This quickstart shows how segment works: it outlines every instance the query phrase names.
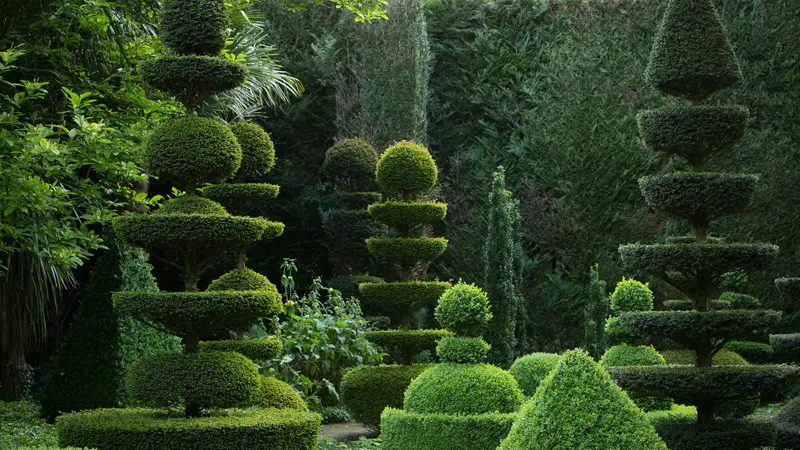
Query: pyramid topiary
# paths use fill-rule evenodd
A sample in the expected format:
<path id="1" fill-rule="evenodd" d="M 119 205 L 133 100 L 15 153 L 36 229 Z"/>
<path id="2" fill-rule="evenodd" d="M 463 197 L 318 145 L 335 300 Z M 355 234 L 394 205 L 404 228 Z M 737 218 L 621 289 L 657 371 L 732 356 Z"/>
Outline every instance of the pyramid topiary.
<path id="1" fill-rule="evenodd" d="M 667 448 L 647 420 L 644 414 L 610 378 L 608 374 L 582 350 L 574 350 L 564 354 L 556 367 L 544 380 L 533 397 L 522 408 L 514 425 L 498 450 L 557 450 L 566 449 L 585 450 L 626 449 L 649 450 L 666 450 Z"/>
<path id="2" fill-rule="evenodd" d="M 393 264 L 396 270 L 394 282 L 365 282 L 360 285 L 360 299 L 366 311 L 373 315 L 388 316 L 391 330 L 371 331 L 366 337 L 388 353 L 391 360 L 402 365 L 411 364 L 414 356 L 424 351 L 433 351 L 441 338 L 452 334 L 445 330 L 414 329 L 413 314 L 423 308 L 433 306 L 450 285 L 446 282 L 422 280 L 429 262 L 441 256 L 447 247 L 447 239 L 428 237 L 431 227 L 445 219 L 447 204 L 426 200 L 426 196 L 436 183 L 437 169 L 434 160 L 424 146 L 408 141 L 400 141 L 387 148 L 378 161 L 375 176 L 381 188 L 390 200 L 369 205 L 368 213 L 376 221 L 387 225 L 390 231 L 389 237 L 372 237 L 365 240 L 369 253 Z M 379 417 L 372 415 L 387 405 L 400 408 L 401 404 L 384 402 L 387 398 L 397 399 L 411 380 L 398 376 L 396 385 L 384 387 L 383 394 L 374 400 L 381 408 L 368 408 L 373 414 L 362 413 L 359 407 L 349 404 L 356 418 L 363 422 L 378 424 Z M 347 403 L 348 393 L 344 388 L 361 390 L 368 388 L 349 383 L 343 383 L 344 396 Z M 349 397 L 359 396 L 351 391 Z M 398 366 L 397 371 L 406 371 Z"/>
<path id="3" fill-rule="evenodd" d="M 258 217 L 233 216 L 218 202 L 196 196 L 199 183 L 228 181 L 245 163 L 246 178 L 271 168 L 269 149 L 262 148 L 271 143 L 260 128 L 247 126 L 230 127 L 211 119 L 194 116 L 194 110 L 212 94 L 242 83 L 245 68 L 218 55 L 224 40 L 226 14 L 223 0 L 168 0 L 165 5 L 161 38 L 175 55 L 142 64 L 144 80 L 177 96 L 186 106 L 187 116 L 167 121 L 155 130 L 147 145 L 148 164 L 154 173 L 185 191 L 185 196 L 171 199 L 154 214 L 129 214 L 114 221 L 115 231 L 125 240 L 148 251 L 154 257 L 183 274 L 184 292 L 116 292 L 113 297 L 116 309 L 181 338 L 185 352 L 145 356 L 132 365 L 127 376 L 127 389 L 138 402 L 153 409 L 87 411 L 59 417 L 57 427 L 61 445 L 122 449 L 162 448 L 177 449 L 239 449 L 261 441 L 276 449 L 315 449 L 321 417 L 303 409 L 275 410 L 275 402 L 286 402 L 298 409 L 297 398 L 286 392 L 287 387 L 261 377 L 252 359 L 275 358 L 282 348 L 274 338 L 261 341 L 227 340 L 233 331 L 241 331 L 281 310 L 281 296 L 270 280 L 244 267 L 244 257 L 239 258 L 239 267 L 212 283 L 208 291 L 198 291 L 199 278 L 226 253 L 243 255 L 248 244 L 282 235 L 284 225 Z M 263 146 L 255 157 L 248 147 L 244 160 L 242 146 Z M 277 186 L 266 190 L 277 192 Z"/>
<path id="4" fill-rule="evenodd" d="M 439 343 L 437 351 L 442 363 L 429 369 L 413 380 L 405 393 L 403 410 L 387 407 L 381 418 L 382 445 L 388 449 L 455 450 L 467 448 L 493 450 L 506 435 L 524 398 L 514 378 L 508 373 L 493 365 L 484 364 L 490 346 L 479 335 L 487 325 L 491 316 L 487 294 L 473 285 L 460 283 L 445 291 L 436 309 L 436 319 L 459 337 L 445 337 Z"/>
<path id="5" fill-rule="evenodd" d="M 626 312 L 619 316 L 620 325 L 638 335 L 671 340 L 695 352 L 696 366 L 613 367 L 611 374 L 622 388 L 638 394 L 666 396 L 697 407 L 697 421 L 693 423 L 672 423 L 658 428 L 671 449 L 747 449 L 770 445 L 773 436 L 768 427 L 744 421 L 723 421 L 716 417 L 721 402 L 749 399 L 756 393 L 771 393 L 795 381 L 800 374 L 800 369 L 792 366 L 712 366 L 712 358 L 730 340 L 741 339 L 774 326 L 781 316 L 777 311 L 745 309 L 718 309 L 729 305 L 717 303 L 724 277 L 732 272 L 745 273 L 766 268 L 777 256 L 778 248 L 774 245 L 755 243 L 732 243 L 708 236 L 712 220 L 743 211 L 754 194 L 757 175 L 704 172 L 708 159 L 731 153 L 744 133 L 749 111 L 741 106 L 720 106 L 703 104 L 710 95 L 741 80 L 741 72 L 712 0 L 670 0 L 654 44 L 646 74 L 647 81 L 665 93 L 692 101 L 691 107 L 676 100 L 676 105 L 643 112 L 637 117 L 645 148 L 686 159 L 692 171 L 649 176 L 638 181 L 649 207 L 668 216 L 688 222 L 692 236 L 672 238 L 664 245 L 622 245 L 619 250 L 625 266 L 662 279 L 684 293 L 692 305 L 674 304 L 673 310 L 661 311 Z"/>

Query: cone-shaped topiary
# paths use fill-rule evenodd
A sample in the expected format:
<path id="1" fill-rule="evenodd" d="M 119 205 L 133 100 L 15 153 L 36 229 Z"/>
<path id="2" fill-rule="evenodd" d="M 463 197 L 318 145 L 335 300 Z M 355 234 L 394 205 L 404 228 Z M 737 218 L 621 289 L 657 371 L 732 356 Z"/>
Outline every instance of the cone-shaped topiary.
<path id="1" fill-rule="evenodd" d="M 796 381 L 800 375 L 800 369 L 792 366 L 712 366 L 713 358 L 729 341 L 743 339 L 770 328 L 779 322 L 780 312 L 742 309 L 726 310 L 732 302 L 718 299 L 726 276 L 732 272 L 743 273 L 766 268 L 777 256 L 778 248 L 770 244 L 734 243 L 708 237 L 712 219 L 742 211 L 752 198 L 757 177 L 752 175 L 704 173 L 704 165 L 711 156 L 730 153 L 744 133 L 748 115 L 744 107 L 697 105 L 715 92 L 741 81 L 741 72 L 712 0 L 670 0 L 656 38 L 646 73 L 647 81 L 666 94 L 679 96 L 694 102 L 692 107 L 663 108 L 639 114 L 639 127 L 647 148 L 686 158 L 692 173 L 664 174 L 639 180 L 641 189 L 651 208 L 670 217 L 687 220 L 692 237 L 677 237 L 659 245 L 622 245 L 619 250 L 626 267 L 660 278 L 684 293 L 689 302 L 671 302 L 669 311 L 623 312 L 617 321 L 621 327 L 637 335 L 673 340 L 694 352 L 696 365 L 615 367 L 609 371 L 621 387 L 638 395 L 668 397 L 697 407 L 697 422 L 659 425 L 658 430 L 672 449 L 713 449 L 738 450 L 771 445 L 772 437 L 767 426 L 739 421 L 723 421 L 718 417 L 731 416 L 721 406 L 737 402 L 752 402 L 755 395 L 772 393 Z"/>
<path id="2" fill-rule="evenodd" d="M 572 449 L 595 450 L 616 449 L 658 450 L 667 449 L 647 420 L 644 414 L 610 378 L 608 374 L 581 349 L 565 353 L 554 370 L 545 379 L 532 398 L 522 408 L 509 434 L 498 450 L 551 450 Z"/>

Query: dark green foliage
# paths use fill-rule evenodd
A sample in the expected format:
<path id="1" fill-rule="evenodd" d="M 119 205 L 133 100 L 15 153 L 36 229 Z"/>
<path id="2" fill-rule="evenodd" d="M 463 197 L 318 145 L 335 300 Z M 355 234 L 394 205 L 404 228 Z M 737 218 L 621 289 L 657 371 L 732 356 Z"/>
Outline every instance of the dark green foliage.
<path id="1" fill-rule="evenodd" d="M 513 413 L 521 406 L 524 398 L 515 380 L 511 375 L 495 366 L 484 364 L 465 365 L 442 363 L 423 373 L 412 382 L 405 394 L 404 411 L 411 413 L 439 413 L 459 415 L 482 414 L 494 412 Z"/>
<path id="2" fill-rule="evenodd" d="M 751 392 L 775 393 L 800 380 L 800 369 L 792 366 L 760 365 L 750 365 L 746 366 L 716 366 L 710 367 L 670 366 L 617 367 L 608 369 L 617 384 L 627 391 L 645 395 L 660 395 L 672 397 L 678 403 L 696 404 L 700 402 L 707 402 L 714 399 L 733 399 L 749 397 Z"/>
<path id="3" fill-rule="evenodd" d="M 404 316 L 421 307 L 434 304 L 451 285 L 446 282 L 434 281 L 430 282 L 420 281 L 407 281 L 409 282 L 378 283 L 372 282 L 362 283 L 360 287 L 362 303 L 371 311 L 380 311 L 391 316 Z"/>
<path id="4" fill-rule="evenodd" d="M 260 291 L 273 292 L 277 293 L 277 287 L 265 276 L 245 267 L 246 268 L 237 268 L 221 276 L 210 283 L 207 289 L 209 291 Z"/>
<path id="5" fill-rule="evenodd" d="M 403 202 L 390 201 L 382 203 L 378 203 L 370 205 L 368 210 L 372 217 L 376 220 L 402 232 L 407 232 L 416 226 L 426 224 L 436 224 L 444 220 L 447 212 L 447 204 L 438 202 Z"/>
<path id="6" fill-rule="evenodd" d="M 411 381 L 432 365 L 383 365 L 381 366 L 359 366 L 347 372 L 342 380 L 341 389 L 344 401 L 352 413 L 355 420 L 367 426 L 377 428 L 381 422 L 380 417 L 384 407 L 403 408 L 404 393 Z"/>
<path id="7" fill-rule="evenodd" d="M 646 148 L 653 151 L 678 155 L 686 159 L 694 167 L 702 167 L 710 157 L 731 151 L 744 135 L 749 115 L 747 108 L 736 105 L 734 106 L 704 106 L 685 108 L 662 108 L 640 112 L 637 116 L 637 120 L 641 137 Z"/>
<path id="8" fill-rule="evenodd" d="M 236 330 L 250 327 L 258 317 L 268 317 L 278 313 L 282 308 L 281 297 L 277 292 L 261 291 L 164 292 L 157 293 L 129 291 L 115 293 L 113 297 L 116 310 L 122 314 L 129 314 L 146 322 L 159 324 L 172 333 L 185 338 L 198 339 L 227 336 L 228 330 Z"/>
<path id="9" fill-rule="evenodd" d="M 342 192 L 336 194 L 327 196 L 320 198 L 320 209 L 325 210 L 341 209 L 360 210 L 366 210 L 371 204 L 380 202 L 382 197 L 381 193 L 375 192 Z"/>
<path id="10" fill-rule="evenodd" d="M 753 331 L 764 330 L 777 323 L 780 318 L 780 313 L 772 310 L 758 310 L 754 311 L 738 310 L 723 311 L 706 312 L 688 311 L 660 311 L 640 313 L 625 313 L 620 317 L 620 321 L 623 326 L 639 333 L 650 336 L 667 337 L 686 346 L 691 346 L 696 342 L 711 337 L 719 339 L 741 339 L 752 336 Z"/>
<path id="11" fill-rule="evenodd" d="M 175 97 L 184 104 L 189 110 L 193 110 L 200 104 L 215 94 L 229 90 L 239 86 L 244 83 L 247 75 L 247 68 L 239 63 L 220 57 L 198 56 L 163 56 L 159 59 L 143 61 L 139 67 L 142 78 L 150 85 Z"/>
<path id="12" fill-rule="evenodd" d="M 509 373 L 514 377 L 525 396 L 531 397 L 535 394 L 536 390 L 542 381 L 556 366 L 560 360 L 560 356 L 556 354 L 546 353 L 533 353 L 516 359 L 509 369 Z"/>
<path id="13" fill-rule="evenodd" d="M 374 255 L 392 261 L 396 261 L 406 265 L 419 261 L 430 261 L 435 259 L 442 255 L 447 248 L 448 240 L 444 238 L 434 238 L 427 237 L 423 238 L 370 238 L 366 240 L 368 251 Z"/>
<path id="14" fill-rule="evenodd" d="M 777 424 L 777 436 L 775 442 L 775 448 L 782 450 L 792 450 L 800 447 L 800 427 L 786 424 Z"/>
<path id="15" fill-rule="evenodd" d="M 326 151 L 323 167 L 323 175 L 333 182 L 335 187 L 352 192 L 369 189 L 374 183 L 376 167 L 378 162 L 378 155 L 373 146 L 363 139 L 357 138 L 341 139 Z"/>
<path id="16" fill-rule="evenodd" d="M 533 397 L 521 408 L 520 416 L 499 449 L 503 450 L 610 449 L 667 449 L 644 415 L 606 373 L 584 350 L 566 352 L 552 373 L 545 378 Z"/>
<path id="17" fill-rule="evenodd" d="M 758 179 L 757 175 L 742 175 L 723 173 L 679 172 L 646 177 L 639 179 L 639 185 L 646 202 L 653 208 L 672 217 L 681 218 L 693 221 L 709 220 L 741 212 L 750 204 Z"/>
<path id="18" fill-rule="evenodd" d="M 308 407 L 298 393 L 288 384 L 275 378 L 262 376 L 260 390 L 256 400 L 256 405 L 265 408 L 287 409 L 294 410 L 307 411 Z"/>
<path id="19" fill-rule="evenodd" d="M 267 409 L 235 410 L 220 415 L 189 420 L 165 411 L 142 409 L 101 409 L 60 417 L 56 423 L 60 445 L 87 445 L 118 450 L 164 449 L 177 450 L 224 450 L 234 448 L 248 448 L 256 444 L 265 448 L 288 450 L 315 450 L 317 445 L 317 435 L 321 420 L 320 415 L 306 411 Z"/>
<path id="20" fill-rule="evenodd" d="M 752 364 L 765 364 L 772 361 L 773 353 L 773 348 L 768 344 L 759 342 L 745 341 L 731 341 L 725 344 L 725 349 L 729 350 L 741 356 L 748 362 Z"/>
<path id="21" fill-rule="evenodd" d="M 694 303 L 690 300 L 665 300 L 662 305 L 664 310 L 671 311 L 690 311 L 694 310 Z M 732 308 L 730 301 L 716 300 L 712 300 L 709 305 L 709 309 L 713 311 L 713 310 L 744 309 L 752 309 L 750 308 Z"/>
<path id="22" fill-rule="evenodd" d="M 412 199 L 426 192 L 436 184 L 438 171 L 436 164 L 427 148 L 414 142 L 408 141 L 400 141 L 388 147 L 381 156 L 376 169 L 376 179 L 382 189 L 391 195 L 406 199 Z"/>
<path id="23" fill-rule="evenodd" d="M 435 317 L 440 324 L 457 335 L 462 337 L 479 336 L 488 322 L 492 318 L 492 314 L 487 295 L 483 290 L 473 284 L 467 284 L 460 282 L 445 291 L 439 299 L 435 312 Z"/>
<path id="24" fill-rule="evenodd" d="M 378 277 L 367 275 L 352 275 L 350 276 L 335 277 L 328 280 L 328 286 L 336 290 L 340 291 L 344 298 L 360 297 L 360 293 L 359 286 L 364 283 L 383 283 L 382 279 Z"/>
<path id="25" fill-rule="evenodd" d="M 239 182 L 256 181 L 257 178 L 271 171 L 275 165 L 275 148 L 269 134 L 260 126 L 252 123 L 244 122 L 239 122 L 230 127 L 233 133 L 242 150 L 242 157 L 241 164 L 235 175 L 235 180 Z"/>
<path id="26" fill-rule="evenodd" d="M 636 347 L 623 344 L 611 347 L 604 354 L 598 363 L 606 367 L 627 366 L 652 365 L 666 365 L 665 358 L 651 346 L 640 346 Z"/>
<path id="27" fill-rule="evenodd" d="M 491 347 L 481 338 L 444 337 L 439 342 L 436 348 L 436 354 L 442 363 L 447 363 L 474 364 L 484 362 Z"/>
<path id="28" fill-rule="evenodd" d="M 600 278 L 598 265 L 594 265 L 590 271 L 590 281 L 586 288 L 586 304 L 584 308 L 584 341 L 583 346 L 594 359 L 600 358 L 605 351 L 608 343 L 608 336 L 605 330 L 604 323 L 609 313 L 609 300 L 606 293 L 606 282 Z"/>
<path id="29" fill-rule="evenodd" d="M 783 295 L 789 299 L 795 299 L 800 298 L 800 278 L 778 278 L 774 280 L 775 285 L 782 295 Z"/>
<path id="30" fill-rule="evenodd" d="M 670 450 L 749 450 L 762 447 L 766 443 L 772 443 L 775 438 L 776 428 L 771 422 L 760 420 L 728 420 L 724 421 L 715 421 L 710 427 L 697 427 L 694 423 L 670 422 L 658 424 L 656 429 L 668 445 Z"/>
<path id="31" fill-rule="evenodd" d="M 388 407 L 381 416 L 381 447 L 390 450 L 405 450 L 409 449 L 422 450 L 495 450 L 502 439 L 506 437 L 517 415 L 511 414 L 492 413 L 476 415 L 428 414 L 416 414 Z"/>
<path id="32" fill-rule="evenodd" d="M 755 297 L 749 295 L 731 292 L 725 292 L 720 295 L 720 301 L 727 301 L 730 305 L 730 309 L 751 310 L 759 309 L 761 306 L 760 300 Z"/>
<path id="33" fill-rule="evenodd" d="M 163 5 L 163 15 L 159 30 L 159 36 L 167 47 L 174 52 L 182 55 L 193 54 L 212 56 L 217 56 L 224 47 L 228 22 L 227 11 L 223 0 L 166 0 Z"/>
<path id="34" fill-rule="evenodd" d="M 651 311 L 653 308 L 653 294 L 647 283 L 642 283 L 634 279 L 627 279 L 623 278 L 616 286 L 610 297 L 610 307 L 613 312 L 618 315 L 624 312 L 641 311 Z"/>
<path id="35" fill-rule="evenodd" d="M 793 334 L 775 334 L 769 336 L 770 345 L 774 351 L 773 358 L 775 362 L 790 363 L 796 363 L 800 361 L 800 333 L 795 333 Z"/>
<path id="36" fill-rule="evenodd" d="M 796 397 L 789 402 L 775 415 L 775 421 L 781 424 L 791 425 L 796 427 L 800 427 L 800 397 Z"/>
<path id="37" fill-rule="evenodd" d="M 443 338 L 452 336 L 451 332 L 446 330 L 428 329 L 421 330 L 391 330 L 371 331 L 366 333 L 367 339 L 388 354 L 394 360 L 399 361 L 425 350 L 435 351 L 439 341 Z"/>
<path id="38" fill-rule="evenodd" d="M 668 5 L 663 19 L 656 36 L 645 77 L 649 84 L 667 94 L 681 97 L 695 101 L 700 101 L 716 91 L 732 86 L 742 80 L 741 70 L 712 0 L 671 0 Z"/>
<path id="39" fill-rule="evenodd" d="M 252 339 L 248 340 L 240 339 L 234 340 L 204 341 L 199 343 L 199 351 L 204 352 L 218 351 L 225 352 L 236 352 L 241 354 L 254 361 L 261 361 L 275 358 L 281 355 L 283 350 L 282 344 L 279 338 L 275 337 L 268 337 L 263 339 Z"/>
<path id="40" fill-rule="evenodd" d="M 192 189 L 200 183 L 221 181 L 233 175 L 240 166 L 242 158 L 242 151 L 233 133 L 224 124 L 211 119 L 196 117 L 184 117 L 166 121 L 154 130 L 147 142 L 147 155 L 150 169 L 155 175 L 176 183 L 183 189 Z"/>
<path id="41" fill-rule="evenodd" d="M 206 408 L 216 407 L 221 408 L 248 406 L 255 400 L 260 386 L 260 380 L 257 367 L 251 360 L 236 352 L 204 352 L 192 354 L 170 353 L 143 357 L 133 364 L 128 372 L 126 385 L 133 397 L 144 405 L 155 407 L 171 407 L 194 403 Z"/>
<path id="42" fill-rule="evenodd" d="M 660 352 L 667 364 L 674 365 L 696 365 L 696 355 L 694 351 L 690 350 L 667 350 Z M 723 366 L 748 365 L 749 361 L 745 360 L 740 354 L 728 348 L 726 343 L 726 348 L 717 352 L 712 359 L 712 366 Z M 734 341 L 729 344 L 741 341 Z"/>
<path id="43" fill-rule="evenodd" d="M 262 203 L 266 200 L 272 199 L 277 197 L 280 191 L 280 186 L 272 184 L 258 183 L 227 183 L 223 184 L 208 185 L 202 188 L 202 195 L 218 202 L 234 212 L 238 212 L 244 209 L 249 209 L 249 205 Z"/>
<path id="44" fill-rule="evenodd" d="M 230 215 L 221 204 L 211 200 L 195 196 L 184 195 L 170 199 L 163 204 L 154 214 L 164 215 L 175 214 L 194 214 L 217 215 Z"/>
<path id="45" fill-rule="evenodd" d="M 381 226 L 377 224 L 366 210 L 332 209 L 334 210 L 322 210 L 322 221 L 329 249 L 335 265 L 338 273 L 347 273 L 352 269 L 358 270 L 364 267 L 364 260 L 368 258 L 367 247 L 365 240 L 371 236 L 382 234 L 383 230 Z"/>

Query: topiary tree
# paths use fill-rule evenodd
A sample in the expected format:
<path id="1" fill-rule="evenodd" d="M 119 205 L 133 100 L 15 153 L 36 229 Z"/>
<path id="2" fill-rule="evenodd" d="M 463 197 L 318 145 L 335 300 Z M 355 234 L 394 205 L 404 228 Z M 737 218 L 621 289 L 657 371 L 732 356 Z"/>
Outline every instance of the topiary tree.
<path id="1" fill-rule="evenodd" d="M 323 176 L 333 186 L 332 194 L 322 198 L 320 208 L 329 256 L 333 269 L 333 277 L 328 284 L 339 291 L 346 297 L 357 296 L 359 284 L 363 282 L 380 282 L 380 278 L 367 276 L 370 260 L 365 241 L 369 237 L 382 234 L 382 229 L 369 214 L 367 207 L 382 200 L 379 192 L 373 192 L 378 155 L 372 145 L 360 138 L 339 139 L 326 153 L 323 168 Z"/>
<path id="2" fill-rule="evenodd" d="M 632 278 L 628 279 L 624 278 L 615 286 L 615 290 L 611 293 L 609 303 L 611 314 L 606 320 L 604 329 L 608 336 L 621 343 L 638 345 L 646 343 L 646 339 L 643 338 L 624 326 L 620 322 L 620 315 L 627 312 L 644 312 L 653 310 L 653 294 L 647 283 L 642 283 Z"/>
<path id="3" fill-rule="evenodd" d="M 403 409 L 387 408 L 381 416 L 382 446 L 396 450 L 413 448 L 423 450 L 495 449 L 499 441 L 505 437 L 524 398 L 513 376 L 495 366 L 484 363 L 490 346 L 479 336 L 492 317 L 488 297 L 481 289 L 473 285 L 460 283 L 446 290 L 436 308 L 436 316 L 440 323 L 457 336 L 442 338 L 438 345 L 437 353 L 442 363 L 427 370 L 411 382 L 405 393 Z"/>
<path id="4" fill-rule="evenodd" d="M 520 410 L 519 417 L 498 450 L 542 450 L 575 449 L 592 450 L 619 449 L 666 450 L 667 448 L 647 420 L 644 414 L 610 378 L 608 374 L 583 350 L 574 350 L 565 353 L 554 370 L 547 376 L 532 398 Z"/>
<path id="5" fill-rule="evenodd" d="M 586 304 L 584 308 L 584 347 L 594 359 L 600 358 L 605 351 L 608 344 L 608 337 L 604 326 L 609 310 L 609 302 L 606 291 L 606 282 L 599 277 L 599 267 L 596 263 L 590 270 L 590 280 L 586 288 Z"/>
<path id="6" fill-rule="evenodd" d="M 713 357 L 729 340 L 746 338 L 754 332 L 774 326 L 780 318 L 780 312 L 760 310 L 714 310 L 712 301 L 718 298 L 725 276 L 733 272 L 743 273 L 766 268 L 776 257 L 779 249 L 774 245 L 755 243 L 731 243 L 709 237 L 709 228 L 713 220 L 743 211 L 752 198 L 758 177 L 754 175 L 705 172 L 708 161 L 731 153 L 743 135 L 749 111 L 741 106 L 718 106 L 705 103 L 709 95 L 742 81 L 741 70 L 712 0 L 670 0 L 655 40 L 646 74 L 648 83 L 666 94 L 679 97 L 689 102 L 677 100 L 670 106 L 639 113 L 638 122 L 645 148 L 684 158 L 692 170 L 646 177 L 638 181 L 649 207 L 668 216 L 688 222 L 692 236 L 674 238 L 660 245 L 623 245 L 619 249 L 624 265 L 663 279 L 686 295 L 691 302 L 692 310 L 627 312 L 620 315 L 619 323 L 639 335 L 670 339 L 695 352 L 696 366 L 613 367 L 611 374 L 622 388 L 639 394 L 667 396 L 697 407 L 697 421 L 693 423 L 672 423 L 658 428 L 671 449 L 747 449 L 770 445 L 773 437 L 770 427 L 741 421 L 723 421 L 715 417 L 719 402 L 748 398 L 759 392 L 773 392 L 798 378 L 800 368 L 785 366 L 712 366 Z"/>
<path id="7" fill-rule="evenodd" d="M 388 237 L 374 237 L 366 239 L 367 248 L 372 255 L 392 263 L 396 270 L 391 281 L 365 282 L 360 285 L 361 302 L 365 309 L 373 315 L 388 316 L 392 329 L 369 332 L 367 338 L 386 352 L 393 361 L 402 364 L 392 369 L 383 367 L 364 370 L 408 372 L 401 366 L 411 364 L 414 356 L 424 351 L 433 351 L 441 338 L 452 335 L 447 330 L 414 329 L 413 315 L 424 308 L 434 305 L 451 284 L 439 281 L 422 281 L 429 263 L 443 254 L 447 246 L 447 239 L 428 236 L 432 226 L 443 221 L 448 205 L 424 199 L 437 181 L 437 170 L 435 162 L 426 147 L 409 141 L 400 141 L 387 148 L 376 165 L 376 179 L 390 200 L 369 205 L 368 211 L 373 219 L 388 226 L 390 233 Z M 352 380 L 348 382 L 349 373 L 342 384 L 344 398 L 357 420 L 367 424 L 377 423 L 380 419 L 373 414 L 387 405 L 398 407 L 402 404 L 388 403 L 389 399 L 397 399 L 411 381 L 406 377 L 385 377 L 397 384 L 385 385 L 381 395 L 374 399 L 379 408 L 364 408 L 361 402 L 352 403 L 347 398 L 359 398 L 359 391 L 369 389 Z"/>
<path id="8" fill-rule="evenodd" d="M 275 357 L 282 349 L 272 341 L 231 341 L 225 344 L 214 343 L 282 310 L 281 296 L 267 278 L 247 269 L 241 257 L 238 268 L 211 283 L 209 290 L 200 293 L 197 282 L 225 253 L 242 254 L 248 245 L 260 240 L 274 238 L 283 233 L 283 224 L 258 217 L 232 216 L 219 202 L 196 196 L 199 183 L 221 182 L 235 177 L 244 162 L 244 180 L 268 170 L 274 162 L 270 152 L 271 143 L 261 128 L 241 125 L 231 128 L 215 120 L 194 116 L 195 109 L 213 94 L 241 84 L 246 70 L 241 65 L 218 55 L 227 25 L 223 0 L 182 1 L 170 0 L 164 3 L 162 38 L 173 54 L 142 64 L 143 79 L 152 85 L 173 94 L 184 103 L 188 115 L 165 122 L 156 129 L 146 145 L 150 171 L 167 181 L 171 181 L 186 194 L 170 200 L 153 214 L 130 214 L 114 220 L 115 231 L 126 241 L 147 250 L 154 257 L 177 269 L 183 276 L 185 291 L 179 292 L 126 291 L 114 293 L 113 300 L 118 313 L 130 315 L 181 338 L 184 353 L 164 353 L 141 358 L 129 368 L 126 384 L 129 392 L 140 403 L 151 408 L 182 408 L 183 418 L 159 409 L 93 410 L 59 417 L 57 427 L 61 445 L 124 449 L 159 448 L 182 449 L 231 449 L 248 447 L 255 441 L 267 442 L 279 449 L 314 449 L 321 418 L 303 408 L 284 410 L 255 408 L 225 410 L 260 405 L 274 406 L 275 399 L 286 398 L 285 392 L 274 389 L 274 381 L 263 382 L 256 365 L 248 357 Z M 245 159 L 238 135 L 249 148 Z M 217 185 L 216 190 L 225 190 L 226 185 Z"/>

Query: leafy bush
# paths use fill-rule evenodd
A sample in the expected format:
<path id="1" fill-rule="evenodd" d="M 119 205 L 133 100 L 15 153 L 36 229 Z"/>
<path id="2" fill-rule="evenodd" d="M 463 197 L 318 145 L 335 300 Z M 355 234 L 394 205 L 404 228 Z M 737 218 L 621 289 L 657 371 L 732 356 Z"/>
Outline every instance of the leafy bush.
<path id="1" fill-rule="evenodd" d="M 480 335 L 492 316 L 487 294 L 481 289 L 473 284 L 459 283 L 446 290 L 440 298 L 435 311 L 435 317 L 440 324 L 457 335 L 463 337 Z"/>
<path id="2" fill-rule="evenodd" d="M 490 350 L 491 346 L 481 338 L 471 338 L 445 337 L 440 340 L 436 350 L 436 354 L 442 362 L 449 363 L 453 363 L 472 364 L 484 362 Z"/>
<path id="3" fill-rule="evenodd" d="M 359 366 L 348 371 L 343 378 L 341 388 L 343 400 L 352 413 L 355 420 L 369 427 L 377 428 L 380 424 L 381 414 L 385 407 L 402 408 L 404 401 L 404 393 L 413 380 L 432 366 L 428 365 L 418 364 L 414 365 L 399 365 Z"/>
<path id="4" fill-rule="evenodd" d="M 776 427 L 771 421 L 757 419 L 741 420 L 716 420 L 712 425 L 704 427 L 697 427 L 694 421 L 682 421 L 676 420 L 656 424 L 656 428 L 664 440 L 669 443 L 670 450 L 693 450 L 697 449 L 720 450 L 747 450 L 760 447 L 765 443 L 771 443 L 775 441 L 776 433 Z"/>
<path id="5" fill-rule="evenodd" d="M 531 400 L 524 405 L 508 436 L 498 448 L 502 450 L 595 449 L 654 449 L 667 450 L 665 446 L 640 410 L 610 378 L 606 372 L 583 351 L 579 350 L 565 353 L 554 370 L 545 379 Z"/>
<path id="6" fill-rule="evenodd" d="M 408 449 L 423 450 L 494 450 L 506 436 L 518 414 L 512 413 L 505 414 L 491 413 L 475 415 L 429 414 L 416 414 L 387 407 L 381 417 L 381 448 L 392 450 L 404 450 Z"/>
<path id="7" fill-rule="evenodd" d="M 542 380 L 555 368 L 560 359 L 560 355 L 549 353 L 533 353 L 516 359 L 510 368 L 509 373 L 514 377 L 525 396 L 532 397 L 535 393 Z"/>
<path id="8" fill-rule="evenodd" d="M 405 393 L 404 404 L 404 411 L 411 413 L 438 413 L 459 415 L 482 414 L 494 412 L 505 413 L 513 413 L 520 407 L 524 398 L 514 378 L 506 372 L 494 366 L 485 364 L 468 365 L 442 363 L 423 373 L 413 381 Z"/>
<path id="9" fill-rule="evenodd" d="M 653 294 L 647 283 L 642 283 L 634 279 L 627 279 L 623 278 L 616 286 L 610 298 L 610 306 L 612 311 L 618 315 L 624 312 L 643 311 L 651 311 L 653 308 Z"/>

